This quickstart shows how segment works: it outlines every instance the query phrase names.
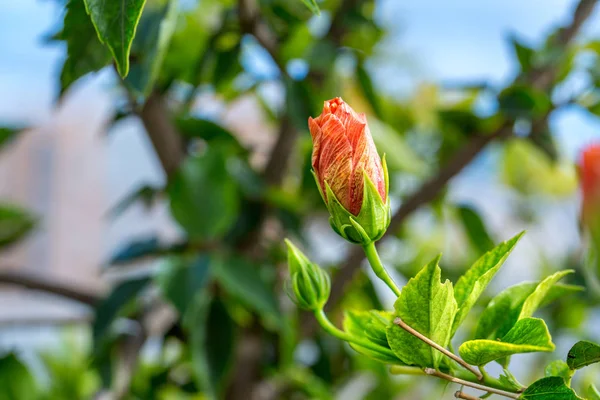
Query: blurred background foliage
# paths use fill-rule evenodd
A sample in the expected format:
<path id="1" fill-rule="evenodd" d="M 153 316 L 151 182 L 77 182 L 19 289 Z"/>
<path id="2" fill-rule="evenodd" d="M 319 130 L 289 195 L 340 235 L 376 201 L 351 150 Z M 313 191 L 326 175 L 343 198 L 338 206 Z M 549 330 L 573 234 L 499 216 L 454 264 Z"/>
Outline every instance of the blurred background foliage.
<path id="1" fill-rule="evenodd" d="M 107 291 L 90 294 L 66 281 L 56 284 L 14 272 L 0 274 L 3 285 L 48 292 L 84 304 L 91 317 L 47 333 L 60 336 L 62 344 L 24 356 L 20 348 L 5 348 L 0 363 L 0 399 L 303 399 L 430 399 L 451 397 L 452 390 L 430 379 L 391 377 L 385 366 L 359 356 L 344 344 L 320 332 L 311 317 L 300 313 L 286 297 L 283 237 L 292 237 L 333 274 L 333 289 L 328 307 L 334 321 L 341 326 L 342 309 L 390 308 L 391 300 L 361 267 L 362 253 L 344 243 L 328 230 L 326 212 L 310 172 L 311 142 L 307 127 L 307 116 L 318 116 L 324 100 L 340 96 L 356 110 L 366 113 L 379 153 L 385 153 L 391 176 L 393 223 L 379 248 L 398 281 L 405 282 L 436 254 L 444 250 L 444 272 L 453 280 L 480 254 L 524 228 L 534 232 L 504 277 L 486 293 L 488 299 L 519 278 L 536 279 L 558 269 L 573 268 L 578 271 L 575 281 L 589 289 L 543 310 L 561 352 L 577 337 L 600 341 L 599 294 L 582 273 L 584 245 L 577 233 L 577 160 L 554 130 L 553 116 L 573 108 L 600 117 L 600 39 L 579 32 L 594 11 L 596 0 L 572 1 L 563 23 L 546 29 L 547 37 L 534 45 L 513 35 L 507 41 L 519 70 L 503 82 L 422 82 L 399 94 L 391 89 L 401 69 L 415 67 L 382 20 L 400 20 L 399 14 L 382 18 L 382 2 L 367 0 L 180 0 L 147 0 L 131 47 L 128 76 L 120 79 L 109 49 L 99 41 L 82 0 L 55 0 L 61 20 L 44 38 L 46 46 L 62 45 L 67 52 L 56 78 L 57 105 L 73 89 L 100 74 L 112 101 L 111 118 L 104 130 L 115 136 L 125 121 L 139 120 L 165 175 L 164 184 L 141 182 L 109 210 L 105 217 L 116 221 L 132 207 L 142 204 L 148 211 L 165 203 L 180 235 L 169 241 L 153 230 L 121 241 L 106 259 L 97 279 L 108 280 Z M 0 247 L 9 250 L 36 230 L 41 218 L 21 204 L 0 201 Z M 564 354 L 525 356 L 518 371 L 523 382 L 540 377 L 547 362 L 564 358 Z M 26 125 L 8 119 L 0 128 L 1 157 L 10 153 Z M 576 387 L 588 387 L 599 371 L 591 367 L 577 377 Z M 558 256 L 552 249 L 564 228 L 570 244 Z M 212 103 L 235 111 L 227 117 L 209 112 Z M 475 311 L 463 331 L 474 328 Z M 234 107 L 242 101 L 250 101 L 253 108 Z"/>

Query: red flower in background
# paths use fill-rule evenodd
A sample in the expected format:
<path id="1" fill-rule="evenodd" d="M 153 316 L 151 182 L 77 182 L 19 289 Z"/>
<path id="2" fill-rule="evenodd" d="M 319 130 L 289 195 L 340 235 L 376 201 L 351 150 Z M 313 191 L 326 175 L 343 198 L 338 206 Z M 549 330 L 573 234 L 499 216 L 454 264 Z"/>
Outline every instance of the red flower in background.
<path id="1" fill-rule="evenodd" d="M 583 196 L 582 213 L 582 220 L 587 226 L 595 225 L 600 217 L 600 144 L 594 144 L 585 148 L 582 154 L 580 173 Z"/>
<path id="2" fill-rule="evenodd" d="M 387 200 L 386 185 L 382 163 L 377 151 L 368 127 L 365 114 L 356 112 L 339 97 L 325 102 L 322 114 L 314 119 L 309 116 L 309 126 L 313 142 L 312 165 L 325 200 L 328 203 L 325 181 L 329 185 L 338 200 L 351 214 L 356 215 L 360 213 L 363 201 L 364 181 L 364 172 L 371 179 L 384 204 Z"/>

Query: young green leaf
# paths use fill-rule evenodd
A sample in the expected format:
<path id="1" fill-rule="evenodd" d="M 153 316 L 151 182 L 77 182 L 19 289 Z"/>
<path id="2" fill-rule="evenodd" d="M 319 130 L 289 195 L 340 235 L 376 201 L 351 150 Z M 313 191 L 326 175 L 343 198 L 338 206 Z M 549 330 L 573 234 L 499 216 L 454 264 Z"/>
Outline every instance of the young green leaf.
<path id="1" fill-rule="evenodd" d="M 452 327 L 452 333 L 453 335 L 466 317 L 468 313 L 506 259 L 524 233 L 523 231 L 511 239 L 502 243 L 479 258 L 474 264 L 457 282 L 454 289 L 454 294 L 458 307 L 458 311 Z"/>
<path id="2" fill-rule="evenodd" d="M 556 377 L 545 377 L 535 382 L 526 389 L 519 398 L 525 400 L 581 400 L 572 389 L 568 387 L 562 377 Z"/>
<path id="3" fill-rule="evenodd" d="M 572 270 L 566 270 L 564 271 L 560 271 L 544 279 L 536 288 L 532 294 L 528 296 L 523 305 L 518 318 L 520 319 L 528 317 L 531 317 L 543 301 L 552 287 L 561 279 L 565 276 L 575 271 Z"/>
<path id="4" fill-rule="evenodd" d="M 545 377 L 555 376 L 559 376 L 566 380 L 564 381 L 569 383 L 572 375 L 572 372 L 569 367 L 564 361 L 560 360 L 555 360 L 547 365 L 545 369 Z"/>
<path id="5" fill-rule="evenodd" d="M 591 384 L 588 389 L 588 396 L 589 400 L 600 400 L 600 392 L 596 387 L 594 384 Z"/>
<path id="6" fill-rule="evenodd" d="M 479 319 L 475 335 L 475 339 L 493 339 L 500 338 L 509 331 L 518 319 L 523 305 L 528 297 L 534 292 L 540 283 L 525 282 L 508 288 L 503 291 L 493 298 L 484 310 Z M 557 283 L 548 290 L 540 306 L 546 305 L 560 297 L 583 290 L 578 286 Z"/>
<path id="7" fill-rule="evenodd" d="M 444 283 L 440 283 L 441 270 L 438 264 L 439 256 L 427 265 L 405 286 L 395 304 L 395 317 L 400 317 L 405 323 L 441 346 L 446 347 L 450 340 L 452 324 L 456 315 L 457 307 L 452 285 L 448 280 Z M 405 364 L 439 368 L 443 356 L 441 353 L 395 324 L 391 324 L 387 329 L 387 336 L 390 347 Z"/>
<path id="8" fill-rule="evenodd" d="M 87 14 L 84 2 L 81 0 L 69 0 L 66 7 L 66 13 L 64 19 L 63 30 L 56 38 L 65 41 L 67 46 L 67 56 L 62 67 L 60 79 L 61 87 L 60 92 L 63 93 L 77 80 L 88 73 L 97 71 L 110 64 L 111 57 L 110 52 L 99 40 L 94 27 Z"/>
<path id="9" fill-rule="evenodd" d="M 391 322 L 389 316 L 380 315 L 388 320 L 388 325 L 379 320 L 380 312 L 375 310 L 371 311 L 363 311 L 347 310 L 344 315 L 344 320 L 343 325 L 346 332 L 358 338 L 366 338 L 371 342 L 380 346 L 384 349 L 389 349 L 389 345 L 386 336 L 386 328 Z M 397 364 L 401 361 L 396 357 L 385 352 L 380 352 L 352 343 L 349 345 L 358 352 L 381 362 L 388 364 Z"/>
<path id="10" fill-rule="evenodd" d="M 579 369 L 592 364 L 600 362 L 600 345 L 592 342 L 586 341 L 579 341 L 571 348 L 567 356 L 567 363 L 570 369 L 574 370 Z"/>
<path id="11" fill-rule="evenodd" d="M 551 340 L 551 337 L 544 321 L 536 318 L 526 318 L 518 321 L 510 331 L 500 340 L 476 340 L 468 341 L 462 344 L 459 349 L 460 356 L 467 362 L 474 365 L 481 366 L 486 364 L 492 361 L 504 358 L 514 354 L 534 352 L 549 352 L 554 351 L 555 347 Z"/>
<path id="12" fill-rule="evenodd" d="M 129 56 L 133 39 L 135 35 L 137 26 L 146 0 L 84 0 L 87 11 L 95 27 L 99 40 L 108 47 L 114 58 L 119 74 L 123 77 L 127 76 L 129 69 Z"/>

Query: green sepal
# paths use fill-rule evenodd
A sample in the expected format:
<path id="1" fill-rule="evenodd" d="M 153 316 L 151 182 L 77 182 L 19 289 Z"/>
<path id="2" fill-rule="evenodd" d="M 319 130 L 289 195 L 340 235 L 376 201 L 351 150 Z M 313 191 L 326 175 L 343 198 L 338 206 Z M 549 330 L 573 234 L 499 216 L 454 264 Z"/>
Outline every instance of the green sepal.
<path id="1" fill-rule="evenodd" d="M 329 221 L 331 226 L 334 231 L 345 239 L 353 243 L 365 245 L 378 240 L 384 235 L 391 221 L 391 212 L 388 194 L 386 202 L 383 201 L 375 185 L 368 175 L 363 170 L 364 185 L 363 200 L 359 214 L 355 216 L 347 210 L 339 201 L 326 180 L 325 183 L 326 197 L 322 194 L 316 175 L 313 171 L 321 196 L 327 199 L 326 203 L 330 216 Z M 386 188 L 386 194 L 389 184 L 389 180 L 387 166 L 384 156 L 382 163 Z"/>

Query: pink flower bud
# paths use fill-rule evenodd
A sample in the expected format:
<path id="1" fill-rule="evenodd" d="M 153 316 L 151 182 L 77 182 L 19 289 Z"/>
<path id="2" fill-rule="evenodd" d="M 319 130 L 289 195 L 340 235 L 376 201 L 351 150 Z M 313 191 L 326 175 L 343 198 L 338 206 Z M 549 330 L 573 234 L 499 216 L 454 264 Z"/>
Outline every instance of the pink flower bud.
<path id="1" fill-rule="evenodd" d="M 326 204 L 330 201 L 327 197 L 325 182 L 329 185 L 336 198 L 347 211 L 356 216 L 360 213 L 363 200 L 363 194 L 365 183 L 365 173 L 370 178 L 381 197 L 383 203 L 387 203 L 386 183 L 381 160 L 378 154 L 368 127 L 364 113 L 358 114 L 339 97 L 325 102 L 322 114 L 314 119 L 309 117 L 309 126 L 313 142 L 312 165 Z"/>

